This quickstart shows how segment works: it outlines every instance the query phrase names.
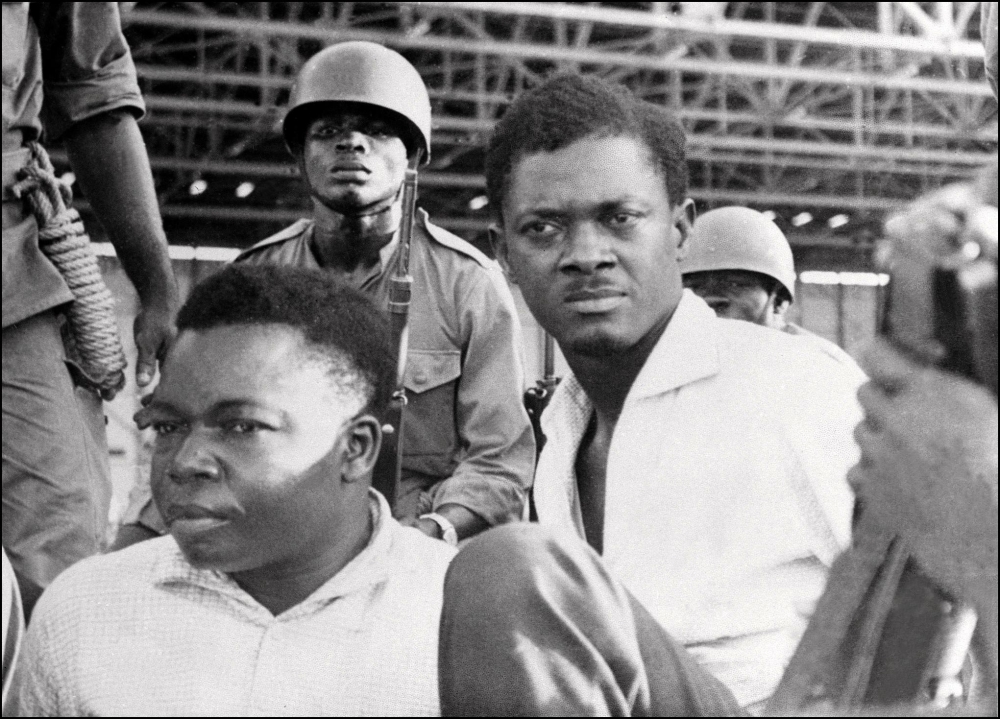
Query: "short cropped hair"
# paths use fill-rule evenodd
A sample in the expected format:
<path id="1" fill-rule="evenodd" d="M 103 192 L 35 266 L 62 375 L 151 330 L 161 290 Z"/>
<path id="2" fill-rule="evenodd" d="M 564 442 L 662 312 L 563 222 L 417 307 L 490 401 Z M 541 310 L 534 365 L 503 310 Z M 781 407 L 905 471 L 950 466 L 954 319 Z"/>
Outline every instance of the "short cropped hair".
<path id="1" fill-rule="evenodd" d="M 179 312 L 177 326 L 179 331 L 202 331 L 220 327 L 244 325 L 283 325 L 301 332 L 310 348 L 329 363 L 332 377 L 347 390 L 358 394 L 364 400 L 365 410 L 380 416 L 385 409 L 393 391 L 395 379 L 395 353 L 387 318 L 367 297 L 324 271 L 273 265 L 235 265 L 229 266 L 198 284 Z"/>
<path id="2" fill-rule="evenodd" d="M 552 153 L 587 137 L 610 137 L 627 136 L 643 142 L 649 149 L 658 170 L 664 178 L 670 202 L 675 206 L 687 198 L 688 178 L 685 150 L 685 133 L 678 121 L 664 109 L 636 97 L 627 89 L 592 76 L 561 74 L 517 98 L 496 126 L 489 142 L 486 155 L 487 194 L 494 212 L 499 219 L 510 173 L 518 162 L 528 155 L 541 152 Z"/>

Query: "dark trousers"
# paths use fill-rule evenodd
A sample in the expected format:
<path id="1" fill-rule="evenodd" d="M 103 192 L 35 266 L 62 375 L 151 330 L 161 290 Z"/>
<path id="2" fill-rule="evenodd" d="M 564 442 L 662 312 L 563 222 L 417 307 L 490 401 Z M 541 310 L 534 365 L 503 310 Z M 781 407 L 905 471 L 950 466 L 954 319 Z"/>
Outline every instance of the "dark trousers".
<path id="1" fill-rule="evenodd" d="M 742 713 L 730 690 L 700 667 L 617 581 L 608 574 L 595 551 L 575 537 L 558 536 L 537 525 L 519 524 L 496 528 L 472 540 L 457 556 L 447 574 L 440 637 L 439 676 L 442 711 L 447 716 L 731 716 Z"/>
<path id="2" fill-rule="evenodd" d="M 111 493 L 102 403 L 95 394 L 75 388 L 66 364 L 58 316 L 50 310 L 2 330 L 2 541 L 19 581 L 27 612 L 42 591 L 64 568 L 101 550 L 105 539 Z"/>

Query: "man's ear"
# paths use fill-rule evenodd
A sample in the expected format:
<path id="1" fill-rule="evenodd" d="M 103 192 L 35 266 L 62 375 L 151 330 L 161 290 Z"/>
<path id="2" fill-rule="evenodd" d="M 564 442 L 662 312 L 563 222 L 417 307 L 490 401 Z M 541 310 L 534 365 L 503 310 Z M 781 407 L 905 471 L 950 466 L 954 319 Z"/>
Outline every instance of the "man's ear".
<path id="1" fill-rule="evenodd" d="M 488 228 L 488 234 L 490 243 L 495 257 L 509 282 L 514 285 L 518 284 L 510 267 L 508 247 L 503 226 L 498 223 L 491 223 Z"/>
<path id="2" fill-rule="evenodd" d="M 677 242 L 676 247 L 676 255 L 678 262 L 686 258 L 689 248 L 689 239 L 696 217 L 696 210 L 694 200 L 688 199 L 674 209 L 674 227 L 677 231 L 671 239 Z"/>
<path id="3" fill-rule="evenodd" d="M 365 414 L 353 419 L 345 428 L 342 435 L 345 449 L 342 468 L 343 481 L 352 483 L 366 480 L 374 467 L 380 451 L 382 440 L 381 424 L 374 416 Z"/>
<path id="4" fill-rule="evenodd" d="M 772 293 L 772 300 L 775 315 L 779 317 L 784 318 L 791 307 L 791 300 L 787 298 L 783 291 L 777 291 Z"/>

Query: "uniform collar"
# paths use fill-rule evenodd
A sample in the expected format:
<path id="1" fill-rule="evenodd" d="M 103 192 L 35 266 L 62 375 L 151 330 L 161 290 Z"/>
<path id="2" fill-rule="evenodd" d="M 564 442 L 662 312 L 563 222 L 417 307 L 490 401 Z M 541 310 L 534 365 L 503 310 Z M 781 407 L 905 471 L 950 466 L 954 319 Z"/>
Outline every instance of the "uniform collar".
<path id="1" fill-rule="evenodd" d="M 278 617 L 274 617 L 225 573 L 194 568 L 186 559 L 177 544 L 170 538 L 170 549 L 155 561 L 152 571 L 153 584 L 160 587 L 185 591 L 193 589 L 215 593 L 236 604 L 265 621 L 288 618 L 311 613 L 338 599 L 366 589 L 387 579 L 392 569 L 391 551 L 401 529 L 399 524 L 392 518 L 390 509 L 384 497 L 374 490 L 370 490 L 369 503 L 373 526 L 372 535 L 367 546 L 341 570 L 300 604 L 289 609 Z"/>
<path id="2" fill-rule="evenodd" d="M 379 250 L 379 261 L 364 279 L 362 285 L 366 284 L 382 276 L 393 264 L 395 256 L 400 244 L 400 232 L 398 227 L 389 242 Z M 312 241 L 315 230 L 315 222 L 311 220 L 304 220 L 306 224 L 299 229 L 296 241 L 302 244 L 303 251 L 310 257 L 317 267 L 325 269 L 320 263 L 313 249 Z M 297 223 L 289 231 L 296 227 Z"/>

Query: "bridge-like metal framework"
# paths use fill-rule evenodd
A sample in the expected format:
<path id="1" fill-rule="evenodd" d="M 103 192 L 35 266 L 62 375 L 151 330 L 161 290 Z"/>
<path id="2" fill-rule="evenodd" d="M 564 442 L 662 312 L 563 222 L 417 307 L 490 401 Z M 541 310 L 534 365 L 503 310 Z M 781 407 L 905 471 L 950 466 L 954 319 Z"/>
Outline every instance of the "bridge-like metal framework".
<path id="1" fill-rule="evenodd" d="M 308 203 L 276 132 L 289 86 L 302 63 L 323 46 L 350 39 L 374 40 L 401 51 L 418 67 L 430 90 L 435 112 L 433 162 L 421 178 L 421 203 L 443 224 L 475 239 L 488 221 L 481 172 L 485 138 L 514 96 L 560 70 L 593 73 L 625 84 L 644 97 L 672 109 L 689 131 L 693 197 L 705 206 L 747 204 L 796 221 L 819 245 L 848 247 L 869 241 L 875 221 L 884 211 L 942 183 L 969 176 L 997 151 L 996 103 L 984 78 L 978 2 L 657 2 L 628 3 L 458 2 L 144 2 L 126 3 L 123 15 L 150 113 L 143 124 L 163 208 L 174 239 L 203 242 L 209 225 L 217 243 L 245 244 L 297 216 Z"/>

